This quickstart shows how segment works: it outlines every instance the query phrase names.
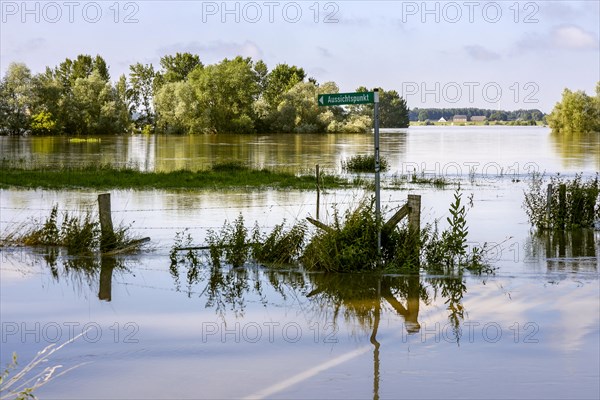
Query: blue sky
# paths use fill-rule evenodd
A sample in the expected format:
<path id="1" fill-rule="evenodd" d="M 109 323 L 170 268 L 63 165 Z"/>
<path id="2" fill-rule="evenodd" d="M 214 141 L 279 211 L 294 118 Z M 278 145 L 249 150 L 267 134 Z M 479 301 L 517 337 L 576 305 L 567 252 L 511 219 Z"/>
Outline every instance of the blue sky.
<path id="1" fill-rule="evenodd" d="M 314 1 L 85 1 L 2 1 L 0 5 L 0 71 L 3 76 L 10 62 L 25 62 L 34 73 L 81 54 L 102 55 L 108 62 L 113 79 L 128 71 L 128 66 L 134 62 L 153 63 L 156 67 L 162 55 L 186 51 L 198 54 L 205 65 L 238 55 L 262 59 L 271 67 L 283 62 L 300 66 L 320 82 L 335 81 L 344 93 L 362 85 L 396 90 L 407 99 L 409 107 L 477 107 L 499 109 L 537 108 L 549 113 L 565 87 L 594 94 L 595 83 L 600 80 L 600 1 Z"/>

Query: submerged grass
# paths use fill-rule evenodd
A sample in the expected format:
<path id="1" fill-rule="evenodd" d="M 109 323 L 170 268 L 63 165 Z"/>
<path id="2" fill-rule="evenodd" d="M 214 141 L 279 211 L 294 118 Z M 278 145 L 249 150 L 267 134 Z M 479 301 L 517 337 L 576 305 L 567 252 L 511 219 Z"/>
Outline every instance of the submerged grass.
<path id="1" fill-rule="evenodd" d="M 315 179 L 313 175 L 304 175 L 298 176 L 291 173 L 274 171 L 265 169 L 254 169 L 237 162 L 214 164 L 210 169 L 199 171 L 181 170 L 169 172 L 143 172 L 130 168 L 119 168 L 105 165 L 101 166 L 89 165 L 78 167 L 71 167 L 51 168 L 42 166 L 28 169 L 17 167 L 12 165 L 0 164 L 0 188 L 15 187 L 30 187 L 50 189 L 76 188 L 117 189 L 211 189 L 215 190 L 227 188 L 272 188 L 315 189 Z M 345 179 L 329 175 L 322 175 L 320 183 L 322 188 L 341 188 L 354 185 Z"/>
<path id="2" fill-rule="evenodd" d="M 341 166 L 343 171 L 350 172 L 375 172 L 375 155 L 355 155 L 341 162 Z M 384 157 L 380 157 L 380 171 L 387 171 L 389 167 L 389 161 Z"/>
<path id="3" fill-rule="evenodd" d="M 35 220 L 30 223 L 25 223 L 14 228 L 0 239 L 0 246 L 52 246 L 65 248 L 70 255 L 86 255 L 101 249 L 101 236 L 100 225 L 98 221 L 89 210 L 79 215 L 74 215 L 67 212 L 63 212 L 61 222 L 59 218 L 58 205 L 54 205 L 48 217 L 42 221 Z M 119 226 L 115 230 L 113 239 L 114 243 L 103 244 L 108 249 L 120 249 L 128 247 L 128 251 L 133 252 L 140 249 L 143 243 L 136 244 L 139 238 L 132 236 L 128 226 Z"/>
<path id="4" fill-rule="evenodd" d="M 600 174 L 596 173 L 595 177 L 584 180 L 581 174 L 576 174 L 574 179 L 566 179 L 558 174 L 549 178 L 552 187 L 549 200 L 544 176 L 535 172 L 531 177 L 528 189 L 525 193 L 523 205 L 532 226 L 541 230 L 570 230 L 578 228 L 589 228 L 600 222 Z"/>
<path id="5" fill-rule="evenodd" d="M 375 203 L 373 198 L 365 200 L 354 209 L 350 209 L 342 215 L 334 208 L 333 223 L 310 234 L 304 221 L 285 229 L 285 222 L 277 226 L 269 233 L 261 233 L 257 223 L 252 230 L 246 228 L 242 214 L 232 222 L 226 221 L 219 231 L 209 231 L 207 238 L 211 268 L 220 268 L 222 264 L 237 268 L 253 263 L 273 266 L 290 265 L 298 262 L 308 270 L 328 272 L 405 272 L 416 273 L 423 269 L 437 273 L 461 274 L 465 270 L 477 273 L 494 272 L 484 260 L 486 246 L 469 250 L 466 245 L 468 232 L 466 220 L 466 207 L 462 203 L 462 194 L 459 187 L 455 191 L 454 200 L 449 209 L 450 217 L 446 218 L 450 227 L 441 233 L 436 226 L 427 225 L 422 229 L 416 231 L 405 224 L 386 228 L 375 216 Z M 178 251 L 189 250 L 182 245 L 185 234 L 178 233 L 171 254 L 172 267 L 179 263 Z M 381 230 L 381 251 L 377 249 L 378 230 Z M 192 240 L 188 234 L 186 239 L 190 244 Z M 198 260 L 198 256 L 194 254 L 192 260 Z"/>

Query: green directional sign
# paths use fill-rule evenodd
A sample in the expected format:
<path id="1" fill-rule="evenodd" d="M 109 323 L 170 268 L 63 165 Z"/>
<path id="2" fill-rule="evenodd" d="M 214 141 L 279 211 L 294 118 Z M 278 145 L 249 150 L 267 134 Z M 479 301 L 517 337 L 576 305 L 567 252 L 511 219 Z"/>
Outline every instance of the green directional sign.
<path id="1" fill-rule="evenodd" d="M 326 94 L 322 94 L 318 95 L 318 106 L 333 106 L 337 105 L 358 104 L 363 104 L 374 103 L 374 92 L 356 92 L 354 93 L 346 93 Z"/>

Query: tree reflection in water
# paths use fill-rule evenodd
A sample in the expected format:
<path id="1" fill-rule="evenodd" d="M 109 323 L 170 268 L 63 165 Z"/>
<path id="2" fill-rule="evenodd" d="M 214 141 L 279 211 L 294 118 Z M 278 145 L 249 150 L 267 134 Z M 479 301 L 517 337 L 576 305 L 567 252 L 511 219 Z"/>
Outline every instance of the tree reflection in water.
<path id="1" fill-rule="evenodd" d="M 596 232 L 591 229 L 577 229 L 570 231 L 548 231 L 532 233 L 527 240 L 525 247 L 525 262 L 535 265 L 544 264 L 548 272 L 568 271 L 573 272 L 597 272 L 600 265 L 600 232 Z"/>
<path id="2" fill-rule="evenodd" d="M 307 273 L 298 269 L 281 270 L 253 265 L 242 268 L 229 268 L 210 261 L 210 257 L 193 254 L 171 264 L 170 268 L 177 290 L 181 290 L 180 273 L 187 275 L 187 296 L 197 292 L 192 287 L 199 285 L 204 288 L 198 291 L 206 296 L 206 307 L 213 307 L 223 319 L 228 308 L 233 312 L 236 318 L 243 316 L 245 308 L 245 298 L 258 295 L 266 305 L 267 300 L 264 294 L 265 285 L 269 285 L 285 300 L 289 295 L 301 300 L 304 312 L 316 319 L 337 324 L 341 317 L 348 325 L 356 327 L 368 335 L 373 348 L 373 397 L 379 398 L 380 341 L 376 340 L 383 312 L 395 313 L 404 319 L 403 327 L 409 335 L 420 332 L 419 314 L 422 304 L 429 305 L 439 297 L 447 304 L 448 317 L 453 329 L 456 342 L 460 340 L 460 325 L 464 317 L 463 297 L 467 290 L 463 275 L 447 276 L 422 276 L 418 274 L 399 276 L 376 274 Z"/>

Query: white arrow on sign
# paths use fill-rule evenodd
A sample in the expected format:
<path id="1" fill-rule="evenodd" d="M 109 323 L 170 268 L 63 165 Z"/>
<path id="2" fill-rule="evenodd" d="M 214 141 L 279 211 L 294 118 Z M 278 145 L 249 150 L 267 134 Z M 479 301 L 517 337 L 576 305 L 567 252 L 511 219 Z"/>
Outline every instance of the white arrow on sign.
<path id="1" fill-rule="evenodd" d="M 324 96 L 322 95 L 320 95 L 318 100 L 320 104 L 323 104 Z"/>

